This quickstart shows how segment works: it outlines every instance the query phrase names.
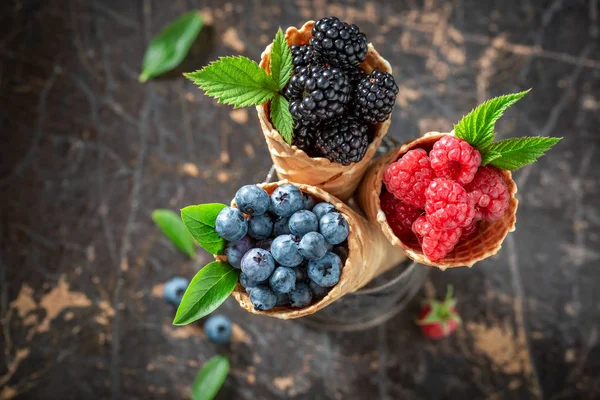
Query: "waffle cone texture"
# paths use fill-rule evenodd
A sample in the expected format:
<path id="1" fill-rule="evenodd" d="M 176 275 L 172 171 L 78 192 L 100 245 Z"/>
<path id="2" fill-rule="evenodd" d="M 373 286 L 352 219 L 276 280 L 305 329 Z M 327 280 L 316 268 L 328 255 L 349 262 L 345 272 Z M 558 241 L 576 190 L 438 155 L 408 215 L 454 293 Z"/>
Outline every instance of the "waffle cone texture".
<path id="1" fill-rule="evenodd" d="M 445 135 L 453 135 L 453 133 L 430 132 L 391 151 L 374 162 L 367 172 L 358 190 L 357 200 L 369 220 L 376 223 L 392 245 L 401 249 L 410 258 L 416 262 L 442 269 L 463 266 L 471 267 L 477 262 L 496 254 L 500 249 L 502 244 L 508 233 L 515 230 L 518 201 L 515 196 L 517 191 L 517 187 L 509 171 L 501 171 L 508 186 L 510 196 L 509 207 L 501 219 L 493 222 L 481 221 L 478 235 L 472 239 L 459 244 L 441 260 L 433 261 L 424 255 L 418 241 L 404 241 L 396 237 L 386 220 L 386 216 L 381 209 L 380 196 L 383 189 L 383 177 L 386 167 L 397 160 L 408 151 L 417 148 L 422 148 L 429 152 L 435 142 Z"/>
<path id="2" fill-rule="evenodd" d="M 294 146 L 288 145 L 274 127 L 269 118 L 269 103 L 265 103 L 256 107 L 258 116 L 265 139 L 279 178 L 314 186 L 321 188 L 342 200 L 347 200 L 355 191 L 377 149 L 388 130 L 391 118 L 375 126 L 374 140 L 370 143 L 363 160 L 346 166 L 332 162 L 326 158 L 322 157 L 311 158 L 303 151 Z M 311 31 L 315 21 L 308 21 L 299 29 L 290 26 L 286 31 L 285 37 L 289 45 L 300 45 L 307 44 L 312 36 Z M 369 44 L 366 60 L 360 65 L 368 74 L 377 69 L 391 74 L 392 70 L 390 64 Z M 271 44 L 262 52 L 260 66 L 269 74 Z"/>

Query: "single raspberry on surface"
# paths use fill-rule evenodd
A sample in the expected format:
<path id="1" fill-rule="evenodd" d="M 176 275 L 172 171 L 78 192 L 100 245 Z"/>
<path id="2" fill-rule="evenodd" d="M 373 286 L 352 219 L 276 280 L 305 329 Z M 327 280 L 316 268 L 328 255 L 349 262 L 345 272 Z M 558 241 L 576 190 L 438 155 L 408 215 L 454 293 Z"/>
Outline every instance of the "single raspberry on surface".
<path id="1" fill-rule="evenodd" d="M 430 165 L 429 158 L 425 150 L 421 149 L 415 149 L 407 152 L 397 161 L 390 164 L 387 168 L 384 174 L 383 180 L 388 191 L 392 193 L 395 197 L 406 203 L 418 208 L 424 208 L 425 204 L 425 192 L 431 182 L 434 178 L 434 173 Z"/>
<path id="2" fill-rule="evenodd" d="M 473 221 L 471 224 L 464 228 L 463 227 L 462 233 L 460 238 L 460 242 L 464 242 L 469 240 L 475 237 L 479 231 L 479 221 Z"/>
<path id="3" fill-rule="evenodd" d="M 420 216 L 414 221 L 412 228 L 413 232 L 417 235 L 421 244 L 423 252 L 427 257 L 433 261 L 437 261 L 445 257 L 448 253 L 452 251 L 460 239 L 462 228 L 458 228 L 445 230 L 439 230 L 435 229 L 425 216 Z"/>
<path id="4" fill-rule="evenodd" d="M 507 184 L 500 170 L 489 166 L 479 168 L 472 182 L 465 186 L 467 192 L 469 197 L 475 206 L 475 218 L 479 220 L 495 221 L 501 218 L 509 207 L 510 196 Z"/>
<path id="5" fill-rule="evenodd" d="M 386 216 L 387 221 L 396 236 L 403 236 L 412 233 L 412 224 L 423 212 L 423 211 L 411 205 L 405 203 L 395 197 L 395 196 L 388 192 L 384 192 L 381 197 L 381 208 Z"/>
<path id="6" fill-rule="evenodd" d="M 473 222 L 475 215 L 475 209 L 465 189 L 456 182 L 443 178 L 437 178 L 431 182 L 425 193 L 426 202 L 425 207 L 427 218 L 435 229 L 445 230 L 465 227 L 469 225 Z"/>
<path id="7" fill-rule="evenodd" d="M 459 184 L 464 185 L 472 181 L 481 163 L 481 156 L 479 151 L 473 147 L 466 141 L 453 136 L 444 136 L 435 143 L 429 155 L 431 166 L 437 177 L 451 179 L 457 181 Z"/>

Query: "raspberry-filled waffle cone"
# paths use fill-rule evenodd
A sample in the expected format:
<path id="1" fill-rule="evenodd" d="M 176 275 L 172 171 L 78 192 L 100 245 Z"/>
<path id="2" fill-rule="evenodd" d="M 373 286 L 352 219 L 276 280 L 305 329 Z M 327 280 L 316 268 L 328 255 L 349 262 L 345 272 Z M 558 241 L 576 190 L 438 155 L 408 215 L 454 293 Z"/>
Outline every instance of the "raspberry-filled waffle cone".
<path id="1" fill-rule="evenodd" d="M 486 221 L 479 222 L 479 230 L 475 235 L 457 244 L 454 249 L 441 259 L 436 261 L 429 259 L 423 252 L 420 244 L 415 237 L 406 236 L 401 239 L 392 230 L 381 207 L 380 196 L 385 189 L 383 181 L 384 172 L 388 165 L 397 160 L 409 151 L 415 149 L 423 149 L 429 152 L 435 142 L 447 135 L 454 136 L 453 133 L 430 132 L 391 151 L 374 162 L 367 172 L 361 183 L 357 193 L 357 199 L 359 204 L 369 220 L 377 223 L 383 233 L 392 245 L 403 250 L 408 257 L 419 263 L 438 267 L 442 269 L 461 266 L 471 267 L 477 262 L 496 254 L 500 249 L 507 234 L 515 229 L 516 217 L 518 202 L 515 196 L 517 188 L 510 171 L 502 170 L 500 171 L 508 188 L 509 197 L 508 208 L 500 219 L 492 222 Z"/>
<path id="2" fill-rule="evenodd" d="M 311 158 L 306 153 L 295 146 L 287 144 L 273 125 L 269 117 L 269 102 L 257 106 L 258 117 L 274 164 L 279 178 L 314 186 L 323 189 L 342 200 L 346 200 L 353 194 L 389 127 L 391 118 L 375 126 L 374 137 L 361 161 L 345 166 L 322 157 Z M 391 66 L 375 49 L 370 43 L 366 59 L 360 66 L 368 75 L 375 69 L 391 73 Z M 290 45 L 300 45 L 307 44 L 312 36 L 311 31 L 315 21 L 308 21 L 299 29 L 291 27 L 286 30 L 285 38 Z M 271 46 L 270 44 L 261 55 L 260 67 L 269 73 Z"/>

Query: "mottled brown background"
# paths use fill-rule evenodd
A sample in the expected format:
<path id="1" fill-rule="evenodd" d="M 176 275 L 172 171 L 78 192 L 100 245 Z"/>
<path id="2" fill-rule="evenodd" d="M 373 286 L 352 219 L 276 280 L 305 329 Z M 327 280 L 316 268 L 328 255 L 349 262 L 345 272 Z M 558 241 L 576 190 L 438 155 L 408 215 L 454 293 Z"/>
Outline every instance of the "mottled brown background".
<path id="1" fill-rule="evenodd" d="M 185 397 L 199 365 L 218 352 L 230 354 L 232 371 L 219 398 L 226 399 L 294 398 L 301 399 L 600 399 L 600 288 L 600 140 L 600 6 L 598 0 L 484 0 L 368 2 L 251 1 L 69 0 L 39 1 L 2 0 L 0 7 L 0 215 L 1 316 L 0 399 L 140 399 Z M 448 283 L 454 284 L 465 324 L 452 338 L 435 344 L 421 337 L 411 321 L 419 307 L 416 299 L 405 312 L 380 327 L 354 334 L 330 334 L 312 330 L 297 322 L 284 322 L 245 314 L 231 299 L 221 309 L 236 322 L 231 348 L 220 349 L 207 342 L 198 327 L 174 328 L 170 323 L 174 312 L 160 299 L 161 284 L 174 275 L 192 276 L 210 257 L 202 253 L 196 263 L 185 260 L 155 228 L 149 216 L 155 207 L 177 209 L 188 204 L 229 199 L 240 185 L 262 180 L 271 163 L 254 112 L 219 106 L 179 76 L 181 71 L 196 69 L 221 55 L 240 53 L 256 60 L 279 26 L 293 25 L 331 14 L 358 24 L 393 67 L 400 89 L 390 133 L 401 141 L 430 130 L 446 130 L 476 104 L 492 96 L 533 87 L 534 91 L 510 110 L 498 126 L 499 136 L 549 135 L 566 137 L 547 158 L 516 173 L 521 203 L 517 231 L 509 236 L 499 255 L 472 268 L 432 272 L 420 297 L 441 295 Z M 184 67 L 165 78 L 142 85 L 136 82 L 144 49 L 159 28 L 182 12 L 197 8 L 206 15 L 207 25 Z"/>

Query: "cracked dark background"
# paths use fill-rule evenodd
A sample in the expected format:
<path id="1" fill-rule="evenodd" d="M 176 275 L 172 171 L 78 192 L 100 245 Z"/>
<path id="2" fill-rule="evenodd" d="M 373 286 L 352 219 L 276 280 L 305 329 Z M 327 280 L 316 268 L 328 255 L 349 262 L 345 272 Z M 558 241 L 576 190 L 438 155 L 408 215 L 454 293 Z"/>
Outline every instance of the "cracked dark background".
<path id="1" fill-rule="evenodd" d="M 298 399 L 600 399 L 600 296 L 600 156 L 600 5 L 598 0 L 415 1 L 246 1 L 70 0 L 36 1 L 4 0 L 0 6 L 0 259 L 1 311 L 0 399 L 124 399 L 185 398 L 199 366 L 216 352 L 230 355 L 232 369 L 219 399 L 293 398 Z M 257 60 L 279 25 L 285 27 L 332 14 L 358 24 L 392 66 L 400 91 L 389 134 L 402 141 L 431 130 L 446 131 L 473 106 L 493 96 L 533 87 L 533 91 L 508 112 L 496 128 L 500 137 L 533 135 L 564 136 L 564 140 L 539 162 L 516 173 L 520 203 L 516 232 L 509 235 L 500 253 L 470 269 L 432 271 L 418 297 L 441 296 L 449 282 L 454 285 L 465 324 L 451 338 L 435 343 L 422 338 L 412 322 L 420 304 L 417 297 L 403 312 L 379 327 L 356 333 L 324 333 L 298 323 L 248 315 L 229 299 L 221 310 L 235 321 L 234 342 L 226 349 L 208 343 L 198 325 L 179 329 L 170 325 L 174 311 L 160 297 L 161 285 L 175 274 L 190 277 L 211 258 L 200 251 L 197 262 L 187 261 L 155 228 L 150 216 L 154 208 L 178 209 L 192 203 L 228 200 L 242 184 L 261 181 L 271 165 L 254 109 L 234 111 L 202 95 L 180 72 L 195 70 L 221 55 L 242 54 Z M 208 22 L 190 56 L 177 71 L 143 85 L 136 82 L 144 49 L 159 29 L 182 12 L 199 8 Z"/>

